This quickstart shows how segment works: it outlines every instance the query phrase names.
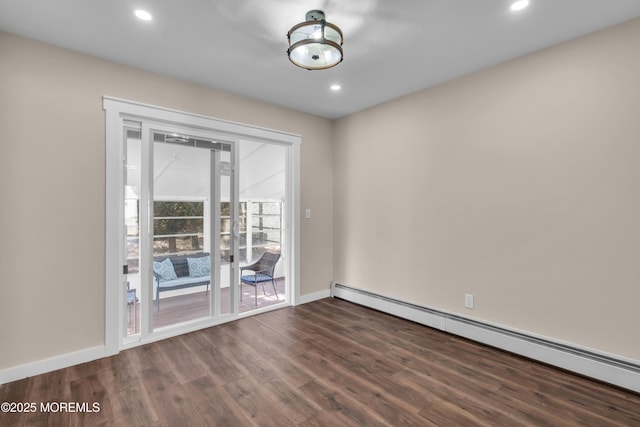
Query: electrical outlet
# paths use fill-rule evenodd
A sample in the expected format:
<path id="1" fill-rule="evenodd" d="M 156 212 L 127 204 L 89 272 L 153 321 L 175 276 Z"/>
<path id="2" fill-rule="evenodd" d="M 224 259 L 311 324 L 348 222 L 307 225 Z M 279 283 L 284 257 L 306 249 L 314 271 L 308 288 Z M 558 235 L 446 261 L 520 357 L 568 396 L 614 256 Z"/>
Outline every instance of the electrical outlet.
<path id="1" fill-rule="evenodd" d="M 471 294 L 465 294 L 465 301 L 464 299 L 465 307 L 468 308 L 473 309 L 474 307 L 474 296 Z"/>

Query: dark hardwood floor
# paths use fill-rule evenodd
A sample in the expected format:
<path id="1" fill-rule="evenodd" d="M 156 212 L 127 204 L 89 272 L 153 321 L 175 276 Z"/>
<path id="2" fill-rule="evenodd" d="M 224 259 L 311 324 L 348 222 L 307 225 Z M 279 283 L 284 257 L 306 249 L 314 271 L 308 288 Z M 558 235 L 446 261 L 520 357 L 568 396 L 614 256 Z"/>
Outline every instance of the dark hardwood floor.
<path id="1" fill-rule="evenodd" d="M 0 426 L 160 425 L 165 426 L 401 426 L 640 426 L 640 395 L 604 384 L 337 299 L 326 299 L 295 307 L 281 309 L 121 352 L 115 356 L 7 384 L 0 387 L 0 402 L 61 402 L 98 403 L 101 411 L 88 413 L 66 412 L 0 413 Z"/>

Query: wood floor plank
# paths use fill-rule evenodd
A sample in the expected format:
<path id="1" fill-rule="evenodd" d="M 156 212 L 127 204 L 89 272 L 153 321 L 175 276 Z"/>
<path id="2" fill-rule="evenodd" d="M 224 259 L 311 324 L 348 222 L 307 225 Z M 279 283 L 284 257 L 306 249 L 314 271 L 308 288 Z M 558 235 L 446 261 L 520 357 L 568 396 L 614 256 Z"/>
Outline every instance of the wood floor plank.
<path id="1" fill-rule="evenodd" d="M 292 359 L 292 362 L 304 367 L 316 377 L 318 381 L 327 385 L 331 384 L 343 390 L 349 396 L 367 407 L 373 412 L 393 425 L 420 425 L 425 421 L 417 415 L 419 407 L 426 403 L 428 398 L 424 396 L 414 396 L 411 402 L 404 401 L 390 390 L 386 392 L 382 384 L 375 383 L 366 378 L 351 374 L 349 370 L 353 365 L 346 367 L 333 363 L 323 356 L 314 351 Z M 415 405 L 416 398 L 421 401 L 419 405 Z"/>
<path id="2" fill-rule="evenodd" d="M 189 346 L 190 339 L 184 339 L 184 337 L 179 336 L 163 341 L 161 356 L 167 368 L 171 370 L 180 384 L 185 384 L 201 377 L 206 369 L 206 364 L 198 357 L 193 357 L 193 350 Z"/>
<path id="3" fill-rule="evenodd" d="M 143 386 L 141 381 L 136 381 L 128 387 L 110 395 L 111 412 L 114 416 L 109 425 L 153 425 L 159 423 L 159 416 L 155 411 L 149 395 Z M 104 403 L 100 401 L 102 409 Z"/>
<path id="4" fill-rule="evenodd" d="M 233 336 L 246 338 L 247 342 L 251 342 L 254 345 L 260 345 L 262 354 L 267 355 L 273 355 L 278 354 L 286 357 L 298 355 L 303 353 L 307 350 L 305 343 L 295 340 L 265 325 L 256 318 L 246 318 L 239 322 L 235 322 L 233 326 L 236 326 L 233 331 Z"/>
<path id="5" fill-rule="evenodd" d="M 32 395 L 27 398 L 29 402 L 44 403 L 44 404 L 66 402 L 71 400 L 69 378 L 70 374 L 70 370 L 58 370 L 34 377 L 35 384 L 32 390 Z M 71 424 L 71 414 L 64 412 L 52 412 L 38 411 L 36 412 L 27 414 L 27 418 L 25 425 L 67 426 Z M 1 402 L 5 399 L 0 399 Z"/>
<path id="6" fill-rule="evenodd" d="M 109 376 L 103 374 L 95 373 L 70 382 L 71 397 L 71 401 L 79 403 L 92 411 L 94 410 L 94 403 L 102 404 L 96 412 L 79 412 L 69 420 L 79 426 L 88 425 L 103 425 L 108 423 L 113 417 L 112 408 L 107 388 L 103 381 L 109 382 Z"/>
<path id="7" fill-rule="evenodd" d="M 440 360 L 442 366 L 452 370 L 446 374 L 452 378 L 458 376 L 460 381 L 466 381 L 465 386 L 469 386 L 474 383 L 481 384 L 483 389 L 475 391 L 480 394 L 487 392 L 495 396 L 495 391 L 499 388 L 512 390 L 507 395 L 519 395 L 521 400 L 529 404 L 527 411 L 534 412 L 539 408 L 544 408 L 560 420 L 572 420 L 573 425 L 579 425 L 589 419 L 599 418 L 604 425 L 610 421 L 610 417 L 594 415 L 592 409 L 584 410 L 588 406 L 579 407 L 574 404 L 565 404 L 574 393 L 564 388 L 558 388 L 551 381 L 546 383 L 545 389 L 541 389 L 537 381 L 531 381 L 531 372 L 526 368 L 533 368 L 535 362 L 494 350 L 490 351 L 492 356 L 479 359 L 476 354 L 478 346 L 465 340 L 449 343 L 460 347 L 456 353 L 456 357 Z M 431 351 L 423 347 L 417 348 L 405 343 L 406 352 L 398 348 L 386 355 L 395 359 L 403 360 L 408 364 L 414 363 L 409 359 L 424 355 L 421 349 L 427 352 Z M 547 375 L 548 379 L 559 371 L 555 369 L 550 369 Z M 492 384 L 498 387 L 484 390 L 484 385 Z M 578 393 L 574 398 L 585 398 L 583 394 Z M 609 412 L 609 408 L 600 408 L 603 413 Z M 550 395 L 564 397 L 550 399 Z M 428 359 L 432 362 L 436 360 L 433 356 Z M 598 405 L 601 403 L 593 401 L 592 404 Z M 508 366 L 503 358 L 508 358 Z M 476 367 L 483 367 L 479 371 Z M 468 380 L 473 377 L 473 381 Z"/>
<path id="8" fill-rule="evenodd" d="M 333 424 L 357 427 L 363 426 L 380 427 L 389 425 L 382 418 L 378 417 L 364 406 L 337 390 L 326 387 L 314 381 L 310 381 L 300 388 L 301 392 L 308 396 L 319 405 L 323 410 L 307 422 L 300 425 L 329 425 Z"/>
<path id="9" fill-rule="evenodd" d="M 247 376 L 252 378 L 259 383 L 263 383 L 279 379 L 279 378 L 268 363 L 269 357 L 256 352 L 253 347 L 242 342 L 234 342 L 228 343 L 220 349 L 221 353 L 233 364 L 235 370 L 243 376 Z"/>
<path id="10" fill-rule="evenodd" d="M 283 357 L 277 357 L 269 359 L 269 367 L 271 371 L 281 379 L 288 383 L 292 387 L 298 388 L 303 386 L 312 381 L 312 377 L 305 371 L 290 363 L 290 359 Z"/>
<path id="11" fill-rule="evenodd" d="M 312 400 L 306 398 L 297 388 L 293 388 L 283 381 L 269 381 L 264 384 L 264 389 L 273 399 L 278 401 L 282 414 L 296 424 L 301 423 L 315 415 L 316 413 L 320 412 L 322 408 Z"/>
<path id="12" fill-rule="evenodd" d="M 199 414 L 198 408 L 192 405 L 193 400 L 187 396 L 183 387 L 171 373 L 162 372 L 159 368 L 154 374 L 146 378 L 143 383 L 144 391 L 148 397 L 150 405 L 158 417 L 158 421 L 163 425 L 181 425 L 186 420 L 190 420 L 190 425 L 207 425 Z"/>
<path id="13" fill-rule="evenodd" d="M 223 385 L 226 391 L 243 410 L 246 415 L 255 425 L 263 427 L 280 427 L 295 426 L 295 424 L 281 412 L 277 401 L 271 397 L 267 391 L 258 386 L 258 383 L 249 378 L 243 378 L 231 383 Z"/>
<path id="14" fill-rule="evenodd" d="M 250 424 L 250 420 L 246 416 L 239 404 L 229 395 L 223 387 L 215 384 L 210 377 L 205 376 L 183 385 L 187 397 L 188 395 L 192 405 L 196 408 L 207 425 L 214 425 L 220 427 L 233 427 L 246 425 Z"/>
<path id="15" fill-rule="evenodd" d="M 206 332 L 198 331 L 190 334 L 183 341 L 192 355 L 188 360 L 193 359 L 197 360 L 204 366 L 206 366 L 206 372 L 215 380 L 217 385 L 223 385 L 243 377 L 243 373 L 239 372 L 221 350 L 208 339 Z"/>
<path id="16" fill-rule="evenodd" d="M 448 387 L 470 396 L 478 396 L 482 400 L 486 400 L 486 396 L 493 395 L 492 405 L 504 414 L 527 413 L 529 418 L 532 414 L 540 412 L 541 401 L 529 399 L 522 399 L 525 395 L 523 386 L 519 388 L 520 394 L 518 399 L 512 398 L 514 394 L 496 395 L 495 391 L 503 387 L 505 379 L 490 375 L 483 371 L 477 371 L 460 365 L 459 357 L 438 358 L 434 355 L 424 355 L 428 352 L 410 351 L 397 347 L 386 355 L 395 360 L 402 361 L 407 368 L 411 370 L 411 376 L 424 379 L 433 378 L 443 379 L 442 384 L 433 386 L 439 388 Z M 556 417 L 555 422 L 561 425 L 564 421 L 557 413 L 553 412 L 547 417 Z M 495 413 L 492 417 L 496 417 Z"/>
<path id="17" fill-rule="evenodd" d="M 519 426 L 536 425 L 546 425 L 536 418 L 540 415 L 536 409 L 531 412 L 523 411 L 518 399 L 511 397 L 497 396 L 492 399 L 488 397 L 491 393 L 479 393 L 475 388 L 470 390 L 463 386 L 464 382 L 459 380 L 451 382 L 445 373 L 444 377 L 441 372 L 421 373 L 413 371 L 404 371 L 394 376 L 393 381 L 401 383 L 413 389 L 420 394 L 429 394 L 433 397 L 433 401 L 422 409 L 420 414 L 433 419 L 434 408 L 438 408 L 442 411 L 437 416 L 445 414 L 449 417 L 468 419 L 475 424 L 485 425 L 495 423 L 499 425 Z M 564 426 L 570 427 L 572 425 L 550 414 L 547 418 L 549 425 Z"/>
<path id="18" fill-rule="evenodd" d="M 257 426 L 510 426 L 599 426 L 640 426 L 640 395 L 518 356 L 337 299 L 324 300 L 274 311 L 127 350 L 113 356 L 0 386 L 0 402 L 99 402 L 101 412 L 66 412 L 0 413 L 0 426 L 110 426 L 119 425 L 172 426 L 178 425 Z"/>

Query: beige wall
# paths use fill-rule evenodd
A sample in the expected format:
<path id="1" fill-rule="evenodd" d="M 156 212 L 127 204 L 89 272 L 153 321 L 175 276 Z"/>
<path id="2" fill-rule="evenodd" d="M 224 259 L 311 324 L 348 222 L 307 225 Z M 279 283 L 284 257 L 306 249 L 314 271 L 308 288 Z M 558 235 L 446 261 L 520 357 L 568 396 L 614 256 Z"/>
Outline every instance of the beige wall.
<path id="1" fill-rule="evenodd" d="M 635 41 L 640 39 L 640 20 L 636 20 L 344 118 L 333 125 L 330 121 L 215 90 L 166 78 L 0 32 L 0 196 L 0 370 L 104 344 L 104 244 L 105 162 L 103 94 L 285 131 L 302 134 L 302 208 L 313 208 L 313 220 L 302 220 L 302 295 L 327 290 L 330 279 L 409 301 L 640 360 L 639 312 L 634 303 L 640 299 L 640 195 L 638 191 L 640 148 L 640 62 Z M 475 294 L 476 309 L 463 308 L 463 294 Z"/>
<path id="2" fill-rule="evenodd" d="M 0 182 L 1 188 L 0 237 L 0 370 L 104 344 L 105 208 L 105 129 L 102 96 L 107 95 L 303 135 L 301 158 L 301 177 L 302 207 L 313 208 L 313 219 L 302 221 L 301 294 L 327 290 L 332 279 L 332 234 L 326 232 L 333 229 L 332 184 L 332 123 L 328 120 L 281 108 L 216 90 L 178 81 L 0 32 Z"/>
<path id="3" fill-rule="evenodd" d="M 343 118 L 336 123 L 334 146 L 335 232 L 335 281 L 415 303 L 500 324 L 640 361 L 640 309 L 640 56 L 638 52 L 640 18 L 625 24 L 479 72 L 461 79 Z M 476 308 L 464 309 L 464 293 L 475 294 Z"/>

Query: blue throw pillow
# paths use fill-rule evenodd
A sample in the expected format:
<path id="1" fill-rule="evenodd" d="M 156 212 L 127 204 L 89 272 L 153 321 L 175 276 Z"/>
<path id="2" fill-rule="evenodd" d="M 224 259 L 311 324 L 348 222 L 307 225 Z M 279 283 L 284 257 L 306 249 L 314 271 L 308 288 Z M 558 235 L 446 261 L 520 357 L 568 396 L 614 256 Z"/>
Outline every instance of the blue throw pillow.
<path id="1" fill-rule="evenodd" d="M 153 261 L 153 268 L 154 272 L 160 276 L 160 281 L 165 281 L 177 279 L 177 276 L 172 263 L 169 258 L 168 258 L 161 262 Z"/>
<path id="2" fill-rule="evenodd" d="M 204 256 L 206 257 L 192 258 L 187 258 L 189 273 L 189 277 L 199 277 L 206 276 L 210 275 L 210 256 Z"/>

